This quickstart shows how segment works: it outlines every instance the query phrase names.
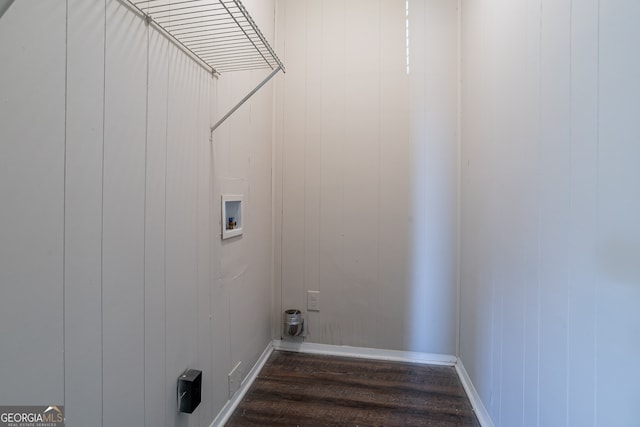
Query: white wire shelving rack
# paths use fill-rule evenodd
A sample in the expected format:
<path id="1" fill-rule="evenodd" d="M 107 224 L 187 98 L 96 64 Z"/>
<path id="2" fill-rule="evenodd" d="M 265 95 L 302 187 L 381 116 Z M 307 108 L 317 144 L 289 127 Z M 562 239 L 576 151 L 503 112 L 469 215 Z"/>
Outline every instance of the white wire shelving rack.
<path id="1" fill-rule="evenodd" d="M 148 22 L 153 22 L 196 57 L 209 66 L 214 73 L 221 74 L 226 72 L 268 68 L 272 70 L 279 68 L 284 71 L 284 66 L 240 0 L 141 0 L 131 2 L 146 18 Z"/>
<path id="2" fill-rule="evenodd" d="M 216 77 L 228 72 L 267 69 L 271 70 L 270 74 L 211 128 L 211 133 L 273 77 L 280 71 L 285 72 L 285 67 L 240 0 L 121 0 L 144 18 L 148 24 L 156 27 Z"/>

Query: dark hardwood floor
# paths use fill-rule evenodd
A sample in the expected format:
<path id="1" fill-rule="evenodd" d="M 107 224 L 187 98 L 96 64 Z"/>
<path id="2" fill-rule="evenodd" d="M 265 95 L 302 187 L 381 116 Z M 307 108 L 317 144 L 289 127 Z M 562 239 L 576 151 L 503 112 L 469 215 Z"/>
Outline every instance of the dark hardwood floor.
<path id="1" fill-rule="evenodd" d="M 454 368 L 450 367 L 391 362 L 274 351 L 245 397 L 233 414 L 226 426 L 408 426 L 480 426 Z"/>

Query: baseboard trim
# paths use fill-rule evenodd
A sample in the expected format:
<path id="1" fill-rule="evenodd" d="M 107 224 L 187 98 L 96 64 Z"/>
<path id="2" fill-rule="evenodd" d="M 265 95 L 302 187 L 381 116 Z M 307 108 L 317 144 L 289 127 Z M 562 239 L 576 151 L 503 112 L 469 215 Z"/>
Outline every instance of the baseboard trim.
<path id="1" fill-rule="evenodd" d="M 275 340 L 269 343 L 244 380 L 241 386 L 231 399 L 227 402 L 209 427 L 221 427 L 225 425 L 250 388 L 259 373 L 274 350 L 288 351 L 313 354 L 359 358 L 447 366 L 454 366 L 474 410 L 479 422 L 482 427 L 494 427 L 492 420 L 460 359 L 454 356 L 449 355 L 404 351 L 333 345 L 299 342 L 294 342 L 282 340 Z"/>
<path id="2" fill-rule="evenodd" d="M 240 387 L 232 397 L 224 406 L 210 425 L 210 427 L 220 427 L 225 425 L 250 388 L 259 373 L 274 350 L 273 342 L 269 342 L 269 343 L 261 355 L 243 381 Z"/>
<path id="3" fill-rule="evenodd" d="M 449 366 L 455 366 L 457 359 L 455 356 L 439 354 L 368 348 L 362 347 L 342 346 L 312 343 L 302 342 L 296 342 L 281 340 L 273 340 L 273 346 L 275 350 L 292 351 L 304 353 L 361 358 L 390 361 Z"/>
<path id="4" fill-rule="evenodd" d="M 479 422 L 482 427 L 494 427 L 492 420 L 470 378 L 461 360 L 458 358 L 457 362 L 455 365 L 456 370 L 468 397 L 476 414 Z"/>

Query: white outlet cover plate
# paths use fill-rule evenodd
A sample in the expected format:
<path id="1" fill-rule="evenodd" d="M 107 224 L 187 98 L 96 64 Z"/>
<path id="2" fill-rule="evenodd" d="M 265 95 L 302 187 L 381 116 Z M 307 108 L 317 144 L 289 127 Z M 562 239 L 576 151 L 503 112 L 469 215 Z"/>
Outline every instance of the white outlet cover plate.
<path id="1" fill-rule="evenodd" d="M 308 291 L 307 298 L 307 310 L 312 311 L 320 311 L 320 292 L 318 291 Z"/>

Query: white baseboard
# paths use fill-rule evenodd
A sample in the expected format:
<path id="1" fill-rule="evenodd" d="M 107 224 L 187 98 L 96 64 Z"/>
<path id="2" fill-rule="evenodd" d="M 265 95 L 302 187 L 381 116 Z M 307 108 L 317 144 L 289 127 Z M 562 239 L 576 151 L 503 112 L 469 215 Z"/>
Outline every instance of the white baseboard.
<path id="1" fill-rule="evenodd" d="M 232 397 L 224 406 L 213 421 L 210 427 L 220 427 L 224 426 L 231 416 L 244 397 L 255 380 L 257 376 L 274 350 L 274 345 L 270 342 L 243 381 L 240 387 Z"/>
<path id="2" fill-rule="evenodd" d="M 342 346 L 281 340 L 273 340 L 274 350 L 292 351 L 304 353 L 361 358 L 390 361 L 406 362 L 424 364 L 451 366 L 455 366 L 457 359 L 455 356 L 439 354 L 369 348 L 361 347 Z"/>
<path id="3" fill-rule="evenodd" d="M 314 354 L 403 362 L 448 366 L 454 367 L 469 398 L 479 422 L 482 427 L 494 427 L 492 420 L 460 359 L 450 355 L 391 350 L 321 344 L 280 340 L 273 340 L 266 348 L 243 382 L 240 388 L 226 404 L 209 427 L 220 427 L 224 426 L 248 391 L 271 354 L 275 350 L 289 351 Z"/>
<path id="4" fill-rule="evenodd" d="M 470 400 L 479 422 L 482 427 L 494 427 L 492 420 L 470 378 L 461 360 L 458 359 L 455 367 L 467 395 Z"/>

